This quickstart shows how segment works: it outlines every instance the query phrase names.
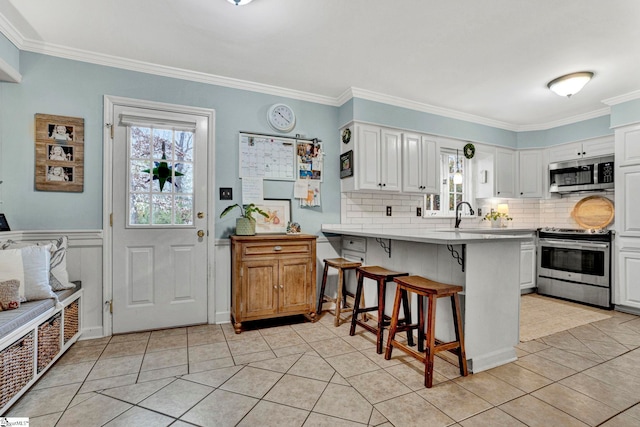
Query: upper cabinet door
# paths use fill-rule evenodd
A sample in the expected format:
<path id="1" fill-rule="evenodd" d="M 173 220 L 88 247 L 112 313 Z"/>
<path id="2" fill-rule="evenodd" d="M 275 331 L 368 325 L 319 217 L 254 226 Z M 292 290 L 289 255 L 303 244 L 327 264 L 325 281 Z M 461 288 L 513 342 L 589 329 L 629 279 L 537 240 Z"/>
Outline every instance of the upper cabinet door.
<path id="1" fill-rule="evenodd" d="M 356 125 L 357 133 L 354 154 L 355 172 L 357 180 L 356 189 L 365 190 L 377 190 L 381 188 L 380 171 L 380 166 L 379 162 L 380 156 L 380 128 L 375 126 L 367 125 Z"/>
<path id="2" fill-rule="evenodd" d="M 495 172 L 496 178 L 495 197 L 515 197 L 516 189 L 515 160 L 515 153 L 513 150 L 501 149 L 496 149 L 496 155 Z"/>
<path id="3" fill-rule="evenodd" d="M 544 174 L 545 170 L 542 165 L 543 163 L 543 153 L 539 150 L 527 150 L 518 152 L 518 177 L 519 189 L 518 196 L 525 198 L 539 198 L 543 197 L 543 190 Z"/>
<path id="4" fill-rule="evenodd" d="M 439 193 L 439 173 L 440 165 L 438 149 L 436 140 L 432 137 L 422 136 L 421 141 L 422 151 L 421 158 L 422 162 L 423 190 L 425 193 L 434 194 Z"/>
<path id="5" fill-rule="evenodd" d="M 610 155 L 614 155 L 614 138 L 610 136 L 606 137 L 555 146 L 550 148 L 549 153 L 549 159 L 550 163 L 581 159 L 584 158 L 596 157 Z"/>
<path id="6" fill-rule="evenodd" d="M 401 150 L 402 132 L 383 128 L 381 131 L 381 147 L 380 151 L 382 155 L 380 158 L 380 168 L 381 172 L 380 176 L 381 190 L 388 191 L 401 191 Z"/>
<path id="7" fill-rule="evenodd" d="M 414 134 L 409 134 L 405 133 L 403 136 L 403 147 L 402 151 L 403 161 L 402 165 L 403 185 L 402 187 L 404 192 L 422 193 L 423 181 L 423 170 L 421 158 L 422 158 L 421 139 L 420 135 Z"/>

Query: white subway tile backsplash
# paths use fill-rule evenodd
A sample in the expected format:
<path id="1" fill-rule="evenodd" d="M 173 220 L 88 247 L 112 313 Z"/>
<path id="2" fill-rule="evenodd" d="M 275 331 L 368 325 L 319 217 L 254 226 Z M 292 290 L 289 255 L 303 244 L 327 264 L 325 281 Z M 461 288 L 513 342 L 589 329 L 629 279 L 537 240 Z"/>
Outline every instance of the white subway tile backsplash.
<path id="1" fill-rule="evenodd" d="M 410 227 L 427 229 L 450 228 L 454 227 L 454 218 L 422 218 L 415 215 L 417 207 L 422 207 L 422 196 L 381 193 L 357 193 L 343 193 L 341 205 L 342 209 L 341 216 L 342 224 L 370 224 L 374 227 L 382 225 L 386 227 L 396 226 L 400 228 Z M 508 202 L 510 215 L 514 219 L 507 224 L 512 228 L 535 228 L 547 226 L 573 228 L 578 227 L 571 215 L 574 205 L 588 195 L 576 195 L 572 194 L 545 200 L 529 199 L 521 199 L 501 200 L 500 203 Z M 463 228 L 491 227 L 489 223 L 477 217 L 472 218 L 464 217 L 462 223 Z M 497 202 L 490 200 L 481 200 L 474 208 L 481 207 L 484 214 L 497 207 Z M 392 206 L 392 217 L 386 217 L 386 206 Z M 614 194 L 606 192 L 605 196 L 613 200 Z"/>

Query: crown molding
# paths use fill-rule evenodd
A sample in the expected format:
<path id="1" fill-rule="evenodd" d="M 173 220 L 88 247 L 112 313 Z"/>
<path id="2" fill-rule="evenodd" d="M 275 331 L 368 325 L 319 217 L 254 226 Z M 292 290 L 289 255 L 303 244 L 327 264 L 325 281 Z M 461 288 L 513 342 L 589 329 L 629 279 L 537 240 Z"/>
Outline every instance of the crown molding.
<path id="1" fill-rule="evenodd" d="M 360 98 L 418 111 L 516 132 L 527 131 L 544 130 L 610 114 L 610 107 L 583 114 L 551 122 L 531 125 L 518 125 L 474 115 L 458 111 L 353 87 L 347 89 L 337 97 L 332 97 L 270 85 L 156 64 L 56 45 L 34 40 L 26 40 L 4 15 L 0 14 L 0 30 L 18 49 L 62 58 L 149 74 L 209 84 L 250 91 L 337 107 L 342 105 L 353 98 Z M 612 105 L 640 98 L 640 90 L 630 93 L 601 101 L 607 105 Z M 11 73 L 14 79 L 21 75 L 17 72 Z"/>
<path id="2" fill-rule="evenodd" d="M 383 103 L 399 107 L 433 114 L 446 117 L 498 128 L 513 131 L 518 131 L 518 126 L 508 123 L 470 114 L 432 105 L 409 100 L 393 96 L 383 94 L 359 88 L 351 88 L 351 95 L 355 97 Z"/>
<path id="3" fill-rule="evenodd" d="M 336 98 L 286 88 L 243 80 L 183 69 L 98 53 L 35 41 L 24 41 L 22 50 L 47 55 L 89 63 L 149 74 L 185 80 L 256 92 L 300 100 L 333 106 L 337 106 Z"/>
<path id="4" fill-rule="evenodd" d="M 0 12 L 0 32 L 5 35 L 10 42 L 14 44 L 17 48 L 22 50 L 22 47 L 24 42 L 24 38 L 21 34 L 9 20 Z"/>
<path id="5" fill-rule="evenodd" d="M 614 97 L 609 98 L 601 101 L 603 102 L 603 103 L 610 106 L 615 105 L 629 101 L 637 99 L 640 99 L 640 90 L 638 90 L 629 93 Z"/>
<path id="6" fill-rule="evenodd" d="M 0 59 L 0 82 L 4 82 L 19 83 L 21 82 L 22 78 L 21 74 L 13 67 L 8 63 L 1 58 Z"/>
<path id="7" fill-rule="evenodd" d="M 583 114 L 573 116 L 555 121 L 542 124 L 525 125 L 521 125 L 517 127 L 517 131 L 521 132 L 528 131 L 535 131 L 546 130 L 583 121 L 603 116 L 610 114 L 610 110 L 609 106 L 604 108 Z"/>

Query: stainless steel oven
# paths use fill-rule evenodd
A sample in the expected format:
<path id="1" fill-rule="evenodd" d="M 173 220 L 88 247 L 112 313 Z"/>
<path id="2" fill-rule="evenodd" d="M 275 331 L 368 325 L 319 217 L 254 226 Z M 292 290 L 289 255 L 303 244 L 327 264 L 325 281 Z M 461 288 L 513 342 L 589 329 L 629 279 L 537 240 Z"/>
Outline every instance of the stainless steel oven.
<path id="1" fill-rule="evenodd" d="M 606 230 L 539 229 L 538 233 L 537 278 L 538 294 L 548 295 L 606 308 L 611 308 L 611 255 L 612 233 Z"/>

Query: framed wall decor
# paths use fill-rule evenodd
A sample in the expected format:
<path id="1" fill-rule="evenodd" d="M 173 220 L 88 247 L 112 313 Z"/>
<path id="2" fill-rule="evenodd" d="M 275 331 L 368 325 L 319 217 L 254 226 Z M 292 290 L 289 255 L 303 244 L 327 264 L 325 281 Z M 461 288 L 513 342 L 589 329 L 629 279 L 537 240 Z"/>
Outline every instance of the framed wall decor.
<path id="1" fill-rule="evenodd" d="M 0 231 L 10 231 L 10 229 L 9 225 L 5 216 L 5 214 L 1 213 L 0 214 Z"/>
<path id="2" fill-rule="evenodd" d="M 291 201 L 288 199 L 265 199 L 261 202 L 256 203 L 256 206 L 269 215 L 268 219 L 260 215 L 256 215 L 256 234 L 269 234 L 286 233 L 288 223 L 291 221 Z"/>
<path id="3" fill-rule="evenodd" d="M 84 181 L 84 119 L 72 117 L 41 114 L 35 114 L 35 121 L 35 186 L 36 190 L 43 191 L 82 192 Z"/>
<path id="4" fill-rule="evenodd" d="M 340 177 L 341 179 L 353 176 L 354 172 L 353 171 L 353 150 L 350 150 L 340 155 Z"/>

